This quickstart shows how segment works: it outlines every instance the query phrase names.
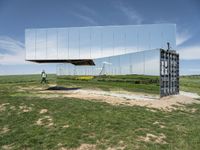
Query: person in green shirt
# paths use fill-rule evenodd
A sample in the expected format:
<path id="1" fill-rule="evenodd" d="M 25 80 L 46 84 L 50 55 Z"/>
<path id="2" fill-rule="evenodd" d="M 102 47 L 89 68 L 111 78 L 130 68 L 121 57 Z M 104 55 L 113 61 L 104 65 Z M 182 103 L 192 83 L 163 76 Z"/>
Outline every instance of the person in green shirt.
<path id="1" fill-rule="evenodd" d="M 41 74 L 41 79 L 42 77 L 41 82 L 42 83 L 47 83 L 47 75 L 44 70 L 43 70 Z"/>

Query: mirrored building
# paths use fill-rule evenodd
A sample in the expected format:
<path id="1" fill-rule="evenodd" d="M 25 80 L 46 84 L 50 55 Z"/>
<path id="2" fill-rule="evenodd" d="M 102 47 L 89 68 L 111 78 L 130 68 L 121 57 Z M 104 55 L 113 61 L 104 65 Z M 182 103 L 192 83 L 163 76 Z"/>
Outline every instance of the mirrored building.
<path id="1" fill-rule="evenodd" d="M 168 52 L 165 57 L 167 65 L 161 68 L 161 53 L 164 50 L 176 50 L 176 28 L 175 24 L 150 24 L 148 25 L 132 25 L 110 26 L 102 26 L 80 27 L 56 28 L 32 29 L 26 29 L 25 34 L 26 56 L 26 60 L 39 63 L 59 63 L 57 70 L 57 75 L 105 75 L 103 74 L 112 75 L 119 75 L 136 74 L 161 76 L 161 74 L 167 74 L 165 71 L 168 66 L 169 69 L 170 63 L 167 59 L 170 57 Z M 166 45 L 170 42 L 170 47 Z M 175 51 L 171 54 L 175 55 Z"/>
<path id="2" fill-rule="evenodd" d="M 160 62 L 159 64 L 160 58 L 160 49 L 156 49 L 154 50 L 150 50 L 138 52 L 124 54 L 113 56 L 105 57 L 101 58 L 93 59 L 94 65 L 88 66 L 90 65 L 74 65 L 69 63 L 67 64 L 59 64 L 57 68 L 57 74 L 60 75 L 124 75 L 135 74 L 148 75 L 152 75 L 159 76 L 160 70 Z"/>
<path id="3" fill-rule="evenodd" d="M 150 25 L 134 25 L 112 26 L 103 26 L 81 27 L 59 28 L 32 29 L 26 29 L 25 33 L 26 53 L 26 60 L 39 61 L 45 60 L 54 61 L 75 60 L 79 60 L 94 59 L 99 58 L 119 55 L 136 52 L 161 48 L 166 49 L 167 47 L 166 43 L 169 42 L 172 49 L 175 49 L 176 44 L 175 35 L 176 29 L 174 24 L 154 24 Z"/>

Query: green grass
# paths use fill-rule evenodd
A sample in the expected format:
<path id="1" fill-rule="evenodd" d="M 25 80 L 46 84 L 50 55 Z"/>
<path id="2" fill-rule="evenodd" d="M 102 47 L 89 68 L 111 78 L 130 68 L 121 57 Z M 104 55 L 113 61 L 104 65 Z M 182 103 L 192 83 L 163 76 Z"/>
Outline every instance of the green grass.
<path id="1" fill-rule="evenodd" d="M 190 92 L 195 92 L 200 95 L 200 76 L 184 76 L 180 78 L 180 84 L 181 90 L 187 91 Z"/>
<path id="2" fill-rule="evenodd" d="M 71 98 L 64 98 L 60 97 L 56 98 L 41 98 L 37 97 L 29 90 L 19 91 L 20 87 L 29 87 L 33 86 L 40 87 L 40 75 L 35 75 L 33 76 L 6 76 L 0 77 L 0 150 L 4 145 L 9 145 L 14 149 L 58 149 L 61 147 L 72 148 L 76 148 L 84 143 L 96 145 L 96 149 L 107 149 L 108 147 L 119 148 L 125 146 L 125 149 L 196 149 L 196 150 L 200 149 L 200 104 L 187 105 L 185 110 L 179 110 L 180 109 L 170 112 L 164 112 L 159 110 L 151 111 L 145 107 L 133 106 L 123 106 L 125 105 L 115 106 L 105 103 L 88 101 Z M 49 75 L 49 83 L 52 84 L 58 83 L 66 85 L 71 84 L 77 81 L 77 85 L 84 86 L 88 84 L 90 85 L 94 85 L 95 79 L 93 81 L 87 82 L 71 79 L 70 82 L 63 84 L 66 80 L 65 77 L 57 79 L 55 75 Z M 164 140 L 167 144 L 155 143 L 153 138 L 148 142 L 144 142 L 138 139 L 139 136 L 146 136 L 147 132 L 158 136 L 163 133 L 166 137 Z M 42 126 L 36 124 L 37 120 L 45 116 L 48 116 L 53 120 L 49 122 L 47 119 Z M 106 88 L 110 89 L 116 81 L 109 81 L 111 85 L 104 81 L 97 81 L 95 82 L 106 83 Z M 25 108 L 30 108 L 30 111 L 24 112 L 20 109 L 22 105 L 27 107 Z M 41 114 L 39 113 L 41 109 L 48 109 L 47 113 Z M 185 111 L 193 108 L 197 109 L 195 113 Z M 157 124 L 153 123 L 157 121 L 166 127 L 162 128 Z M 115 79 L 120 80 L 124 77 L 109 77 L 113 80 Z M 185 80 L 181 80 L 181 85 L 190 86 L 185 84 Z M 4 133 L 2 132 L 5 127 L 10 130 Z M 52 121 L 52 126 L 48 127 L 46 126 Z M 68 124 L 68 128 L 64 128 L 62 127 Z M 136 78 L 129 76 L 131 80 Z M 2 107 L 4 103 L 10 103 L 6 105 Z M 60 142 L 63 146 L 58 146 Z M 100 84 L 95 86 L 99 88 Z M 195 80 L 193 85 L 196 86 Z"/>

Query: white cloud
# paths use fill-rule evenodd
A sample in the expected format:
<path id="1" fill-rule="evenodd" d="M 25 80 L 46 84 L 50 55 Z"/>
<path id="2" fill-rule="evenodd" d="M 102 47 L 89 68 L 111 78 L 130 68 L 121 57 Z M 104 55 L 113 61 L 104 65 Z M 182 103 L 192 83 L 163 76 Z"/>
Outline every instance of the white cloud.
<path id="1" fill-rule="evenodd" d="M 23 51 L 24 49 L 24 44 L 22 42 L 18 41 L 6 36 L 0 36 L 0 49 L 2 49 L 6 50 L 10 52 L 14 52 Z"/>
<path id="2" fill-rule="evenodd" d="M 88 16 L 77 13 L 73 12 L 73 16 L 74 15 L 88 23 L 92 25 L 98 25 L 98 23 L 92 18 Z"/>
<path id="3" fill-rule="evenodd" d="M 180 48 L 179 48 L 178 52 L 180 55 L 180 59 L 190 60 L 195 59 L 200 59 L 200 45 L 195 45 L 197 46 L 191 46 Z"/>
<path id="4" fill-rule="evenodd" d="M 77 6 L 79 11 L 80 10 L 82 12 L 72 11 L 71 13 L 82 20 L 92 25 L 98 25 L 98 22 L 94 20 L 96 19 L 93 18 L 96 18 L 97 13 L 95 12 L 97 11 L 95 11 L 87 6 L 86 6 L 82 4 L 78 4 Z M 91 17 L 92 15 L 93 17 Z"/>
<path id="5" fill-rule="evenodd" d="M 0 54 L 0 64 L 24 64 L 25 62 L 25 51 L 24 44 L 21 42 L 6 36 L 0 36 L 0 49 L 3 49 L 9 52 L 10 52 L 12 53 Z"/>
<path id="6" fill-rule="evenodd" d="M 120 3 L 116 6 L 131 22 L 138 24 L 141 24 L 143 20 L 143 19 L 137 11 L 130 7 L 125 6 L 122 2 Z"/>
<path id="7" fill-rule="evenodd" d="M 25 64 L 26 63 L 25 58 L 25 52 L 23 51 L 21 51 L 17 53 L 12 55 L 11 54 L 7 54 L 1 55 L 0 65 L 1 64 Z"/>
<path id="8" fill-rule="evenodd" d="M 154 23 L 157 24 L 168 23 L 170 22 L 164 19 L 157 19 L 159 20 L 155 20 Z M 173 22 L 173 21 L 172 20 L 172 22 Z"/>
<path id="9" fill-rule="evenodd" d="M 77 8 L 79 8 L 85 12 L 91 15 L 96 16 L 96 11 L 95 11 L 92 9 L 82 4 L 81 4 L 77 6 L 79 7 Z"/>
<path id="10" fill-rule="evenodd" d="M 176 44 L 177 46 L 182 44 L 191 38 L 192 35 L 188 33 L 190 32 L 186 31 L 183 31 L 185 32 L 177 32 L 176 37 Z"/>

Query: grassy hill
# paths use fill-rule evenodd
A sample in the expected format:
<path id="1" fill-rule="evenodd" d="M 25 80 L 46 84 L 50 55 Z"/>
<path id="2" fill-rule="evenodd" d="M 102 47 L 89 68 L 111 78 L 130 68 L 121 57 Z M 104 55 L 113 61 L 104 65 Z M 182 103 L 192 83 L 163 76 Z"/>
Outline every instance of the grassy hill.
<path id="1" fill-rule="evenodd" d="M 200 149 L 200 104 L 187 105 L 184 109 L 178 109 L 171 112 L 167 112 L 155 109 L 150 109 L 145 107 L 120 105 L 116 106 L 110 105 L 106 103 L 88 101 L 84 101 L 80 99 L 57 97 L 37 97 L 32 94 L 30 89 L 37 91 L 42 86 L 40 83 L 40 75 L 31 75 L 27 76 L 0 76 L 0 149 L 62 149 L 79 148 L 102 149 L 147 149 Z M 158 88 L 158 81 L 156 77 L 137 76 L 113 76 L 87 79 L 76 77 L 68 77 L 64 76 L 58 78 L 54 75 L 48 75 L 49 83 L 67 86 L 80 86 L 83 88 L 89 88 L 93 87 L 108 90 L 115 90 L 120 89 L 132 91 L 155 93 Z M 181 80 L 181 89 L 185 89 L 189 91 L 199 92 L 199 87 L 200 77 L 196 79 L 184 76 Z M 144 89 L 140 90 L 141 86 Z M 126 82 L 121 81 L 126 80 Z"/>

